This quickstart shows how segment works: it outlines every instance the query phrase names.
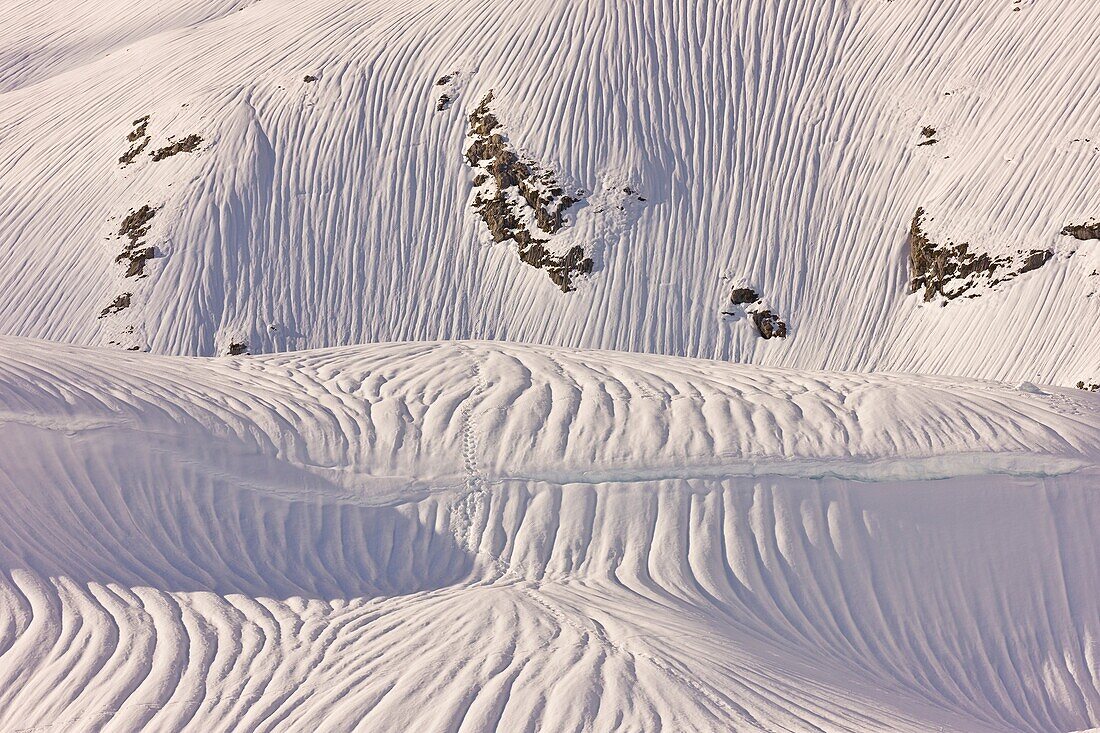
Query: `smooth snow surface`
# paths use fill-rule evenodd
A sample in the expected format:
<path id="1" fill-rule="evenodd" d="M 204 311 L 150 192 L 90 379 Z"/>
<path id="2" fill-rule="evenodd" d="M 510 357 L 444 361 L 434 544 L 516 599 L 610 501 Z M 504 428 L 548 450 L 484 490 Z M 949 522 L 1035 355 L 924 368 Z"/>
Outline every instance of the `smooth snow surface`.
<path id="1" fill-rule="evenodd" d="M 997 2 L 985 0 L 542 0 L 512 3 L 481 0 L 159 0 L 155 3 L 16 0 L 0 11 L 0 333 L 187 355 L 221 355 L 236 340 L 258 353 L 393 340 L 492 339 L 670 354 L 816 369 L 897 370 L 1069 385 L 1100 380 L 1100 247 L 1058 234 L 1064 226 L 1100 220 L 1100 73 L 1100 5 L 1093 0 Z M 489 90 L 511 144 L 590 195 L 572 211 L 563 247 L 579 242 L 596 261 L 593 274 L 568 296 L 516 256 L 513 243 L 491 245 L 470 206 L 472 172 L 464 160 L 468 114 Z M 979 296 L 940 306 L 907 294 L 906 230 L 918 206 L 926 209 L 930 234 L 996 253 L 1052 249 L 1051 262 Z M 160 206 L 148 243 L 159 251 L 142 279 L 123 278 L 116 229 L 130 209 Z M 750 282 L 792 330 L 786 341 L 760 339 L 746 318 L 722 317 L 731 282 Z M 193 133 L 205 138 L 201 150 L 154 162 L 146 151 L 131 167 L 119 167 L 133 120 L 150 114 L 151 150 Z M 130 308 L 102 320 L 96 316 L 122 292 L 133 292 Z M 935 128 L 937 144 L 919 147 L 923 126 Z M 453 104 L 435 111 L 444 90 Z"/>
<path id="2" fill-rule="evenodd" d="M 1074 731 L 1100 722 L 1099 399 L 1075 389 L 1024 393 L 1009 385 L 928 377 L 836 375 L 659 357 L 469 342 L 378 345 L 250 358 L 207 360 L 128 355 L 7 338 L 0 341 L 0 724 L 3 730 L 407 730 Z"/>

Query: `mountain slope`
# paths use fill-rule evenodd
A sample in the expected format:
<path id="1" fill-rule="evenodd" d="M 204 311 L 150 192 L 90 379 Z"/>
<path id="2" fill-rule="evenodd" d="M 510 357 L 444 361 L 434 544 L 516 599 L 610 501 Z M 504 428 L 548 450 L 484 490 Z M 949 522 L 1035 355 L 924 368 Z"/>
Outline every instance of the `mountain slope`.
<path id="1" fill-rule="evenodd" d="M 841 2 L 650 3 L 548 0 L 522 6 L 476 0 L 401 3 L 264 0 L 227 14 L 237 3 L 178 3 L 182 26 L 159 35 L 147 23 L 108 42 L 72 21 L 57 26 L 66 61 L 49 67 L 6 64 L 0 117 L 0 289 L 0 333 L 174 354 L 224 354 L 234 343 L 254 353 L 403 339 L 490 338 L 705 357 L 805 368 L 917 371 L 1064 384 L 1100 382 L 1100 254 L 1095 243 L 1059 234 L 1064 227 L 1100 219 L 1099 81 L 1092 70 L 1100 12 L 1095 3 Z M 472 204 L 467 115 L 493 90 L 492 109 L 512 150 L 552 174 L 567 194 L 584 191 L 546 247 L 559 254 L 579 245 L 594 267 L 568 295 L 517 256 L 516 242 L 492 243 Z M 989 278 L 979 267 L 967 299 L 925 301 L 909 291 L 907 231 L 922 207 L 929 240 L 1008 262 Z M 729 305 L 730 289 L 749 284 L 790 330 L 787 339 L 762 339 L 744 308 Z M 123 217 L 147 204 L 156 212 L 137 250 L 118 234 Z M 122 167 L 134 122 L 147 116 L 148 147 Z M 20 12 L 0 33 L 1 47 L 27 36 L 31 16 Z M 1033 252 L 1052 253 L 1042 267 L 990 286 Z M 193 134 L 203 138 L 195 149 L 154 162 L 151 154 Z M 139 275 L 124 278 L 134 252 L 154 249 Z"/>
<path id="2" fill-rule="evenodd" d="M 116 354 L 7 338 L 0 344 L 0 726 L 13 729 L 202 730 L 576 730 L 1071 731 L 1100 722 L 1100 559 L 1095 541 L 1100 401 L 1073 390 L 1038 393 L 960 380 L 793 372 L 675 359 L 482 343 L 391 344 L 233 360 L 203 360 Z"/>

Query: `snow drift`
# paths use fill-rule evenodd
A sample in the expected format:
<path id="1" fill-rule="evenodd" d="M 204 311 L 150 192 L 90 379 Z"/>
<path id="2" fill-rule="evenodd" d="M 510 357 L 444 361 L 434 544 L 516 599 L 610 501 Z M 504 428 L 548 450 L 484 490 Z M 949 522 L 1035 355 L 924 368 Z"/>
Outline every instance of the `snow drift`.
<path id="1" fill-rule="evenodd" d="M 1022 391 L 991 383 L 929 378 L 790 372 L 678 359 L 467 342 L 383 345 L 229 360 L 120 355 L 8 338 L 0 349 L 0 723 L 4 728 L 270 730 L 281 729 L 592 730 L 1069 731 L 1095 726 L 1100 717 L 1100 561 L 1093 531 L 1100 519 L 1096 492 L 1099 401 L 1078 391 Z"/>

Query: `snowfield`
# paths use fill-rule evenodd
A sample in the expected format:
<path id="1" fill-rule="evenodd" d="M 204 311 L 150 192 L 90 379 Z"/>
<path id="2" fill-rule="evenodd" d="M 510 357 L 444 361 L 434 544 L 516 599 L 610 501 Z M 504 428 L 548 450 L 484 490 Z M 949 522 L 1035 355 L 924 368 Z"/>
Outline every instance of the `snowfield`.
<path id="1" fill-rule="evenodd" d="M 0 731 L 292 731 L 727 731 L 773 733 L 1064 733 L 1100 730 L 1100 144 L 1100 4 L 1093 0 L 132 0 L 5 0 L 0 3 Z"/>
<path id="2" fill-rule="evenodd" d="M 1094 530 L 1100 523 L 1100 400 L 1077 390 L 1024 391 L 994 383 L 911 376 L 808 373 L 671 358 L 474 342 L 388 344 L 250 358 L 205 360 L 118 354 L 10 338 L 0 341 L 0 722 L 4 730 L 447 730 L 1072 731 L 1100 720 L 1100 558 Z"/>

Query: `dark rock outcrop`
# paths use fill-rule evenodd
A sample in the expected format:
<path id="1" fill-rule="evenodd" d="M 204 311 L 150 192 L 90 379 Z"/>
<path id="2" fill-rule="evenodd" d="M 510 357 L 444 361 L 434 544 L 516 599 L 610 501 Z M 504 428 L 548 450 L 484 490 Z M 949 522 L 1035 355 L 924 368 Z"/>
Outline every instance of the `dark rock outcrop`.
<path id="1" fill-rule="evenodd" d="M 118 160 L 122 168 L 130 165 L 149 145 L 151 138 L 147 133 L 150 120 L 150 116 L 146 115 L 132 122 L 133 129 L 127 136 L 127 141 L 132 145 Z"/>
<path id="2" fill-rule="evenodd" d="M 130 307 L 132 294 L 128 292 L 119 295 L 106 307 L 102 310 L 99 318 L 102 318 Z"/>
<path id="3" fill-rule="evenodd" d="M 150 224 L 157 210 L 148 205 L 144 205 L 138 209 L 132 211 L 124 218 L 117 235 L 127 237 L 131 245 L 137 245 L 142 238 L 148 233 Z"/>
<path id="4" fill-rule="evenodd" d="M 203 138 L 197 134 L 192 134 L 183 138 L 157 150 L 152 153 L 153 162 L 157 162 L 181 153 L 191 153 L 198 149 L 199 145 L 203 142 Z"/>
<path id="5" fill-rule="evenodd" d="M 759 335 L 765 339 L 780 338 L 786 338 L 788 334 L 788 327 L 781 317 L 766 307 L 761 296 L 753 287 L 739 286 L 730 290 L 729 303 L 732 310 L 722 311 L 724 315 L 737 316 L 742 308 L 751 317 Z"/>
<path id="6" fill-rule="evenodd" d="M 155 257 L 155 247 L 145 247 L 140 249 L 125 251 L 116 258 L 116 262 L 128 262 L 127 269 L 123 277 L 140 277 L 144 275 L 145 265 L 147 261 Z"/>
<path id="7" fill-rule="evenodd" d="M 753 288 L 741 287 L 732 289 L 730 296 L 730 302 L 735 305 L 747 305 L 759 301 L 760 297 Z"/>
<path id="8" fill-rule="evenodd" d="M 977 297 L 977 293 L 970 291 L 981 282 L 990 286 L 1005 282 L 1025 273 L 1039 268 L 1051 259 L 1053 251 L 1044 249 L 1017 252 L 1015 256 L 1008 255 L 994 256 L 988 253 L 972 251 L 970 243 L 938 243 L 931 240 L 924 231 L 925 209 L 918 208 L 911 223 L 908 235 L 909 255 L 909 292 L 922 292 L 924 302 L 929 302 L 939 295 L 948 301 L 962 296 Z"/>
<path id="9" fill-rule="evenodd" d="M 1100 240 L 1100 220 L 1090 224 L 1068 225 L 1061 230 L 1061 234 L 1065 236 L 1071 236 L 1079 240 L 1085 241 L 1090 240 Z"/>
<path id="10" fill-rule="evenodd" d="M 787 324 L 777 315 L 771 311 L 766 309 L 761 309 L 752 312 L 753 321 L 759 333 L 764 339 L 779 338 L 785 338 L 788 333 Z"/>

